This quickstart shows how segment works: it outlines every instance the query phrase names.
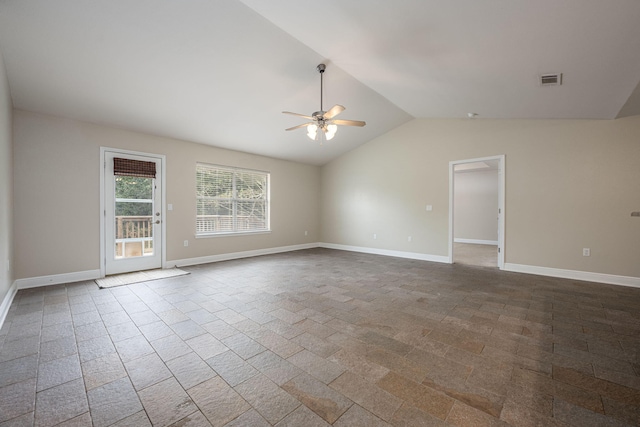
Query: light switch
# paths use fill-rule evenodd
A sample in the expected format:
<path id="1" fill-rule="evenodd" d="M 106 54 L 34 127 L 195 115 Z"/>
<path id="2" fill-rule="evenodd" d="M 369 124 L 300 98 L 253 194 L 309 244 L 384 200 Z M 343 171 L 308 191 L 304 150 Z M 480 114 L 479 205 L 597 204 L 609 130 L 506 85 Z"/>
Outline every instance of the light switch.
<path id="1" fill-rule="evenodd" d="M 173 206 L 172 204 L 168 204 L 167 207 L 168 211 L 172 211 L 173 210 Z"/>

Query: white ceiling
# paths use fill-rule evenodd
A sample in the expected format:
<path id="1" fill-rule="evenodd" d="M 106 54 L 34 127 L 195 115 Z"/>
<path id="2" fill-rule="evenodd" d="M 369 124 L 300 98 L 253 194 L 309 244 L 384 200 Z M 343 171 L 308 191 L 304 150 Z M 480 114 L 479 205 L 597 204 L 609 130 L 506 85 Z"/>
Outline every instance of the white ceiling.
<path id="1" fill-rule="evenodd" d="M 511 118 L 608 119 L 640 113 L 640 0 L 395 0 L 268 0 L 0 0 L 0 42 L 15 108 L 56 115 L 274 157 L 320 165 L 414 118 L 466 118 L 468 112 L 478 113 L 478 118 Z M 303 129 L 285 133 L 284 129 L 303 122 L 280 112 L 284 110 L 309 114 L 319 109 L 319 77 L 315 65 L 326 62 L 324 107 L 339 103 L 347 108 L 340 118 L 366 120 L 365 128 L 341 127 L 334 140 L 321 146 L 308 140 Z M 551 71 L 564 74 L 563 86 L 539 87 L 538 76 Z"/>

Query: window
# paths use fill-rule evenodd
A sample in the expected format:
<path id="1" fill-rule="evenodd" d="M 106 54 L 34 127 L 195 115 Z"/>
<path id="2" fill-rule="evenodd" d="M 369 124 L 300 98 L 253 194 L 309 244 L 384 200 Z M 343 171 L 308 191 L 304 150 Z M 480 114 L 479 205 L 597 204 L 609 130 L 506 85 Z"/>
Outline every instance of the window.
<path id="1" fill-rule="evenodd" d="M 201 164 L 197 164 L 196 169 L 197 212 L 196 227 L 196 235 L 201 236 L 223 234 L 269 231 L 269 174 L 264 172 Z"/>

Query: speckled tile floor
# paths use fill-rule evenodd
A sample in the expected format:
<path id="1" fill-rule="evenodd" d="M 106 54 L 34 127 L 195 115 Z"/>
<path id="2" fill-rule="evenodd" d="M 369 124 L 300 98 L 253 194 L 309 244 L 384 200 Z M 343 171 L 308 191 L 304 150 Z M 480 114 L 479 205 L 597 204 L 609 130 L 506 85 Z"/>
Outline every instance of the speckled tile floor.
<path id="1" fill-rule="evenodd" d="M 327 426 L 634 426 L 640 423 L 640 289 L 629 288 L 503 272 L 493 268 L 441 264 L 322 249 L 316 249 L 185 268 L 191 275 L 100 290 L 93 281 L 18 291 L 0 335 L 0 426 Z"/>

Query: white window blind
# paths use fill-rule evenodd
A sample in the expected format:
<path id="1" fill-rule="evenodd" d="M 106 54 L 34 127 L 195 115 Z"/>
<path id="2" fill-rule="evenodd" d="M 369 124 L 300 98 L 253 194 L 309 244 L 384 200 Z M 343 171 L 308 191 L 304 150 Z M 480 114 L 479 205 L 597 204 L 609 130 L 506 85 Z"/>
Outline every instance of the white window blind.
<path id="1" fill-rule="evenodd" d="M 196 164 L 196 171 L 197 215 L 196 224 L 196 235 L 207 235 L 269 231 L 269 174 L 264 172 L 201 164 Z"/>

